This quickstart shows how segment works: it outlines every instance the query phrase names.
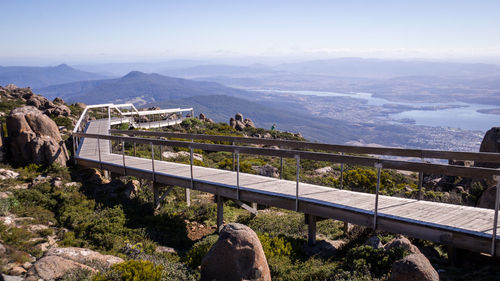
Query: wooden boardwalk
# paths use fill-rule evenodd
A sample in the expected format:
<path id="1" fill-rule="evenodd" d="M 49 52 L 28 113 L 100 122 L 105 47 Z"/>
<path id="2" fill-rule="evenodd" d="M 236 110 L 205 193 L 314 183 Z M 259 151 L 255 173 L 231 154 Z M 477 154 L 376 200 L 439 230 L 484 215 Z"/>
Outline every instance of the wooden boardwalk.
<path id="1" fill-rule="evenodd" d="M 193 181 L 191 181 L 191 169 L 190 165 L 148 159 L 119 154 L 110 153 L 109 140 L 99 140 L 100 148 L 100 160 L 99 158 L 98 139 L 86 138 L 81 142 L 77 159 L 79 165 L 104 169 L 115 173 L 150 179 L 163 184 L 176 185 L 208 192 L 230 199 L 234 199 L 294 210 L 296 209 L 296 182 L 251 174 L 239 173 L 239 190 L 237 190 L 237 172 L 197 166 L 193 166 Z M 491 252 L 494 220 L 494 210 L 386 196 L 379 196 L 376 228 L 379 230 L 402 234 L 417 238 L 424 239 L 474 251 L 487 253 Z M 300 183 L 298 211 L 323 218 L 331 218 L 369 227 L 374 227 L 375 194 L 350 191 L 304 183 Z M 89 123 L 85 133 L 107 135 L 109 127 L 108 120 L 97 120 Z M 499 253 L 499 243 L 495 244 L 495 256 Z"/>

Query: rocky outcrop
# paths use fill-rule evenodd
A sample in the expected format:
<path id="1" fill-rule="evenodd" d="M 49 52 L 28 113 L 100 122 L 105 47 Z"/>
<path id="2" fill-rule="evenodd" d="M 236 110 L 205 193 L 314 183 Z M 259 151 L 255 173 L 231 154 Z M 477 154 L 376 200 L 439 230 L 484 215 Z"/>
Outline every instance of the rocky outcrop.
<path id="1" fill-rule="evenodd" d="M 215 122 L 211 119 L 206 117 L 207 116 L 203 113 L 200 113 L 199 118 L 200 121 L 202 121 L 210 123 L 214 123 Z"/>
<path id="2" fill-rule="evenodd" d="M 256 171 L 259 175 L 270 177 L 275 177 L 275 178 L 279 177 L 279 174 L 278 169 L 268 164 L 267 164 L 263 166 L 252 166 L 252 169 Z"/>
<path id="3" fill-rule="evenodd" d="M 58 163 L 65 166 L 68 159 L 68 154 L 64 143 L 62 139 L 57 126 L 54 121 L 33 106 L 25 106 L 12 110 L 7 119 L 6 123 L 9 138 L 8 139 L 9 146 L 13 159 L 20 164 L 30 163 L 43 164 Z"/>
<path id="4" fill-rule="evenodd" d="M 84 109 L 86 106 L 86 104 L 81 102 L 77 102 L 73 104 L 73 106 L 78 107 L 82 109 Z"/>
<path id="5" fill-rule="evenodd" d="M 45 114 L 51 116 L 65 116 L 67 117 L 71 115 L 71 110 L 66 106 L 61 98 L 56 98 L 53 103 L 44 97 L 34 94 L 30 88 L 19 88 L 16 86 L 11 84 L 4 88 L 0 87 L 1 92 L 2 96 L 12 99 L 20 99 L 26 102 L 26 105 L 33 106 L 41 111 Z"/>
<path id="6" fill-rule="evenodd" d="M 237 113 L 234 118 L 230 118 L 229 124 L 231 127 L 241 131 L 245 129 L 246 128 L 256 128 L 255 124 L 254 123 L 251 119 L 244 119 L 242 114 L 241 113 Z"/>
<path id="7" fill-rule="evenodd" d="M 399 237 L 394 239 L 393 239 L 387 243 L 384 247 L 385 251 L 396 247 L 401 247 L 407 250 L 411 253 L 415 254 L 419 254 L 421 253 L 419 249 L 409 241 L 406 237 L 402 236 Z"/>
<path id="8" fill-rule="evenodd" d="M 166 159 L 170 159 L 180 157 L 190 157 L 190 152 L 184 151 L 174 152 L 170 151 L 166 151 L 162 153 L 162 156 Z M 198 153 L 193 153 L 193 159 L 196 160 L 203 161 L 203 155 Z"/>
<path id="9" fill-rule="evenodd" d="M 235 116 L 235 120 L 238 121 L 239 121 L 243 122 L 243 114 L 241 113 L 236 113 Z"/>
<path id="10" fill-rule="evenodd" d="M 496 194 L 496 186 L 492 186 L 484 190 L 479 199 L 476 207 L 493 209 L 495 208 Z"/>
<path id="11" fill-rule="evenodd" d="M 45 256 L 55 256 L 59 257 L 79 263 L 83 264 L 92 265 L 97 265 L 105 267 L 108 267 L 116 263 L 119 263 L 124 261 L 123 259 L 115 256 L 109 255 L 104 255 L 94 251 L 83 248 L 69 247 L 67 248 L 51 248 L 46 252 Z"/>
<path id="12" fill-rule="evenodd" d="M 96 270 L 91 267 L 85 265 L 74 261 L 57 256 L 45 256 L 37 261 L 34 265 L 28 272 L 28 279 L 33 280 L 38 280 L 38 278 L 44 280 L 56 280 L 64 276 L 72 271 L 79 270 L 87 270 L 90 272 L 96 272 Z"/>
<path id="13" fill-rule="evenodd" d="M 336 255 L 336 253 L 347 243 L 342 240 L 336 240 L 322 239 L 316 241 L 315 245 L 308 245 L 307 243 L 302 246 L 302 248 L 306 256 L 310 257 L 313 256 L 320 257 L 324 259 L 327 259 L 331 257 Z"/>
<path id="14" fill-rule="evenodd" d="M 63 277 L 69 273 L 76 270 L 86 270 L 90 272 L 97 272 L 98 269 L 107 268 L 114 264 L 125 261 L 119 257 L 108 255 L 104 255 L 88 249 L 82 248 L 69 247 L 67 248 L 52 248 L 47 251 L 43 257 L 34 263 L 27 273 L 27 280 L 57 280 Z"/>
<path id="15" fill-rule="evenodd" d="M 11 170 L 5 169 L 1 168 L 3 169 L 0 169 L 0 180 L 10 179 L 14 179 L 18 177 L 19 175 L 20 174 L 16 172 Z"/>
<path id="16" fill-rule="evenodd" d="M 247 118 L 248 119 L 246 119 L 243 121 L 246 127 L 256 128 L 256 127 L 252 120 Z"/>
<path id="17" fill-rule="evenodd" d="M 241 224 L 233 223 L 225 225 L 221 232 L 219 238 L 202 261 L 201 268 L 201 280 L 205 280 L 210 281 L 215 280 L 219 281 L 242 280 L 251 280 L 260 281 L 271 280 L 270 272 L 262 246 L 255 232 L 248 227 Z"/>
<path id="18" fill-rule="evenodd" d="M 364 244 L 370 246 L 375 249 L 378 249 L 383 247 L 383 246 L 378 236 L 374 235 L 374 236 L 369 237 L 365 242 Z"/>
<path id="19" fill-rule="evenodd" d="M 411 254 L 400 260 L 395 262 L 392 266 L 390 278 L 391 281 L 439 281 L 439 276 L 436 270 L 432 266 L 427 258 L 422 254 L 416 253 L 418 254 Z"/>

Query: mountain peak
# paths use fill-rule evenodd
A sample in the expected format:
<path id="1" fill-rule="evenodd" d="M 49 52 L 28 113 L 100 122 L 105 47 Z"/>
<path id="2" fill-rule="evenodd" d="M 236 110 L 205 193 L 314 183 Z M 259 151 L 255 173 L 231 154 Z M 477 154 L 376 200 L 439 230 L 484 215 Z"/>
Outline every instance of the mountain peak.
<path id="1" fill-rule="evenodd" d="M 140 71 L 132 71 L 130 72 L 121 78 L 124 79 L 134 78 L 147 76 L 149 75 L 145 73 Z"/>
<path id="2" fill-rule="evenodd" d="M 72 69 L 70 66 L 64 63 L 59 65 L 58 65 L 54 68 L 63 69 Z"/>

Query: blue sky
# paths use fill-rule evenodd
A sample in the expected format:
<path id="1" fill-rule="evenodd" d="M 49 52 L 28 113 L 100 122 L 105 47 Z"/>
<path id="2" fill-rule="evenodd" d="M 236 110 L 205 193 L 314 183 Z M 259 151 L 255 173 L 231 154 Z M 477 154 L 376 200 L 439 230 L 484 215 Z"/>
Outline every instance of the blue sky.
<path id="1" fill-rule="evenodd" d="M 352 56 L 407 59 L 417 58 L 500 62 L 500 1 L 292 1 L 236 1 L 179 1 L 49 0 L 45 1 L 27 0 L 20 1 L 0 0 L 2 14 L 0 54 L 0 65 L 26 61 L 54 63 L 61 62 L 147 61 L 182 58 L 192 58 L 196 59 L 237 57 L 309 59 Z"/>

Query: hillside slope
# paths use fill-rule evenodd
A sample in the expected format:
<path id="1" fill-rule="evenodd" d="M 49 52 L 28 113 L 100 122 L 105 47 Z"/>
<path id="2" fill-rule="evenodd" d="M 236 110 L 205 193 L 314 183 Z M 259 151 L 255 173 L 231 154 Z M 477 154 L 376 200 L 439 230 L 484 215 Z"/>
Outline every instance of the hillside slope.
<path id="1" fill-rule="evenodd" d="M 251 117 L 257 127 L 270 128 L 275 123 L 278 130 L 296 132 L 300 132 L 307 138 L 314 141 L 318 141 L 330 143 L 343 143 L 360 140 L 367 143 L 375 143 L 393 146 L 399 145 L 410 140 L 413 134 L 403 127 L 396 125 L 387 125 L 361 124 L 335 119 L 314 117 L 306 112 L 300 112 L 300 110 L 286 109 L 279 109 L 275 107 L 268 106 L 262 103 L 249 101 L 244 99 L 222 95 L 213 95 L 209 96 L 198 96 L 181 99 L 148 104 L 147 106 L 160 106 L 161 108 L 184 107 L 193 107 L 196 113 L 204 113 L 217 122 L 228 122 L 230 117 L 234 116 L 235 112 L 240 112 L 245 116 Z"/>
<path id="2" fill-rule="evenodd" d="M 247 91 L 230 88 L 214 82 L 209 82 L 195 81 L 164 76 L 157 74 L 148 74 L 136 71 L 134 71 L 120 78 L 91 81 L 83 81 L 51 86 L 40 89 L 39 92 L 44 95 L 52 98 L 59 96 L 69 101 L 85 101 L 89 104 L 95 103 L 118 102 L 128 102 L 132 101 L 138 105 L 150 102 L 178 99 L 194 96 L 211 95 L 215 94 L 245 96 L 251 94 Z"/>
<path id="3" fill-rule="evenodd" d="M 0 85 L 15 84 L 20 87 L 26 87 L 39 88 L 51 85 L 80 81 L 102 79 L 107 78 L 105 76 L 75 69 L 65 64 L 62 64 L 54 67 L 17 67 L 19 66 L 4 67 L 0 66 Z"/>

